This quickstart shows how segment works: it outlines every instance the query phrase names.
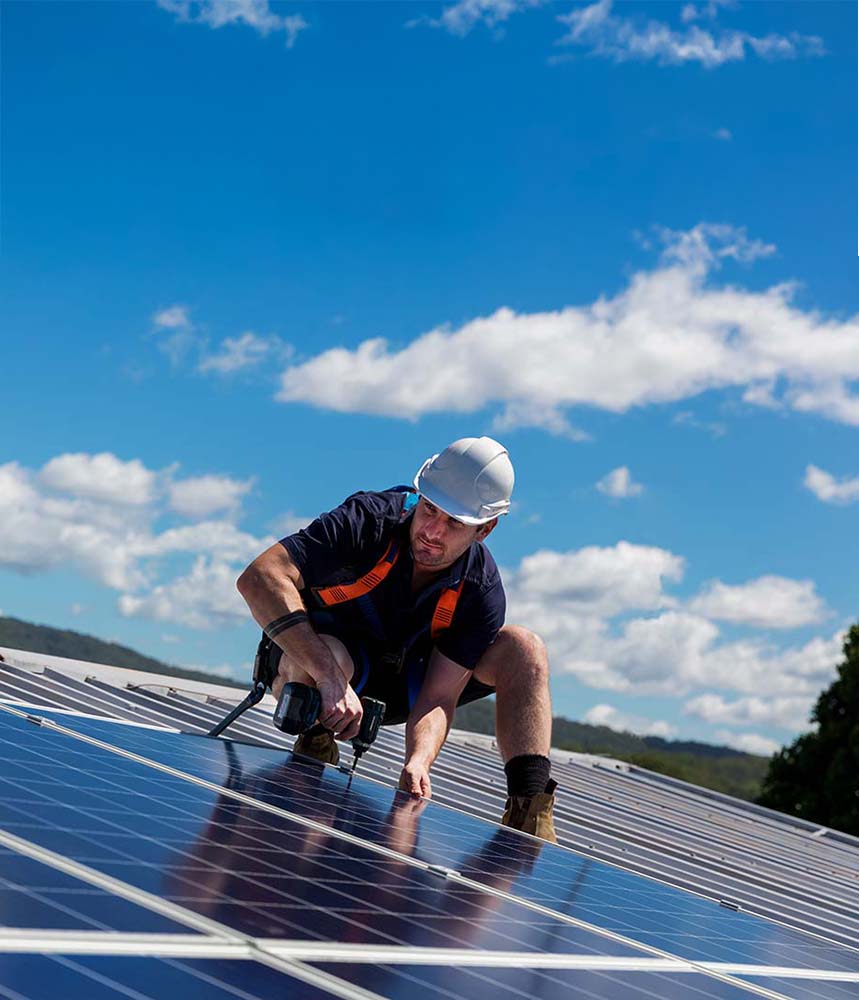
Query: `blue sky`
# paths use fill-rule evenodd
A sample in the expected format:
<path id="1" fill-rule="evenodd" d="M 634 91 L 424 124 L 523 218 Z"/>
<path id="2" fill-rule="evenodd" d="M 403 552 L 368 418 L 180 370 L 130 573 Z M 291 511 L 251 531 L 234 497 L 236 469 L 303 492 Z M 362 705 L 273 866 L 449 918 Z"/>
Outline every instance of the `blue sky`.
<path id="1" fill-rule="evenodd" d="M 160 3 L 3 3 L 2 155 L 3 389 L 0 428 L 0 608 L 4 613 L 117 640 L 171 662 L 241 675 L 248 671 L 256 632 L 232 585 L 240 569 L 269 542 L 356 490 L 409 481 L 422 460 L 456 437 L 491 433 L 507 444 L 517 470 L 516 508 L 491 538 L 510 593 L 510 618 L 541 631 L 551 648 L 555 710 L 570 717 L 767 751 L 801 731 L 816 693 L 832 679 L 842 631 L 857 616 L 856 513 L 859 500 L 859 270 L 856 253 L 856 6 L 851 3 L 525 3 L 516 1 L 297 4 L 166 0 Z"/>

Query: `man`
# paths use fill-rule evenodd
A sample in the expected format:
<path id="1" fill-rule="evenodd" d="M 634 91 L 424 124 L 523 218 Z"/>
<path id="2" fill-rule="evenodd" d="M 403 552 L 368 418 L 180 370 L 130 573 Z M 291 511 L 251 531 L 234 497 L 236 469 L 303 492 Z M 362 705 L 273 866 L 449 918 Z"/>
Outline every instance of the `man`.
<path id="1" fill-rule="evenodd" d="M 496 564 L 483 543 L 509 508 L 515 474 L 506 449 L 489 437 L 460 439 L 424 463 L 414 480 L 415 492 L 405 486 L 378 493 L 357 493 L 304 529 L 267 549 L 243 573 L 236 584 L 264 634 L 258 655 L 260 667 L 276 698 L 288 680 L 316 686 L 322 698 L 318 724 L 296 741 L 295 752 L 332 764 L 340 759 L 335 740 L 348 740 L 358 734 L 362 712 L 360 694 L 386 703 L 385 725 L 406 722 L 406 754 L 399 787 L 415 795 L 431 797 L 430 769 L 447 737 L 456 706 L 496 693 L 496 737 L 505 765 L 509 796 L 501 823 L 555 842 L 552 813 L 556 783 L 550 779 L 551 714 L 547 656 L 541 640 L 526 628 L 504 625 L 505 596 Z"/>

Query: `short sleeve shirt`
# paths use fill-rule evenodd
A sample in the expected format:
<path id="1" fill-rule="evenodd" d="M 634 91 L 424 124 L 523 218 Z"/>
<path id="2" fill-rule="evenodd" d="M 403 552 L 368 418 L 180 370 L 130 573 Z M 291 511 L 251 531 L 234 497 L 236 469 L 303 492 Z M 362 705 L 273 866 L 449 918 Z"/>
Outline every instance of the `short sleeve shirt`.
<path id="1" fill-rule="evenodd" d="M 414 494 L 402 487 L 380 492 L 359 492 L 346 499 L 339 507 L 321 515 L 306 528 L 280 541 L 301 572 L 305 584 L 304 599 L 309 609 L 317 605 L 311 589 L 352 582 L 365 574 L 379 562 L 395 535 L 400 542 L 398 559 L 386 578 L 369 593 L 370 607 L 365 602 L 351 601 L 326 610 L 334 618 L 337 632 L 352 631 L 389 651 L 428 652 L 433 644 L 428 634 L 439 595 L 446 588 L 465 580 L 451 625 L 440 634 L 434 645 L 440 652 L 467 670 L 474 669 L 483 653 L 492 644 L 504 622 L 506 599 L 496 563 L 483 543 L 475 541 L 457 562 L 415 595 L 411 591 L 413 563 L 408 538 Z"/>

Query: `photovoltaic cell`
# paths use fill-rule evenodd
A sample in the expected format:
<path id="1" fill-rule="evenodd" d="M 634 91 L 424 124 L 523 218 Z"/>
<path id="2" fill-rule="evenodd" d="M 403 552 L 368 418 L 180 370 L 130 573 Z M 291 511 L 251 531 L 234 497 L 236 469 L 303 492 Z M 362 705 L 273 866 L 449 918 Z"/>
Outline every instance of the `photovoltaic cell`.
<path id="1" fill-rule="evenodd" d="M 21 719 L 0 713 L 0 826 L 17 835 L 252 936 L 373 944 L 637 956 L 638 950 L 455 882 L 274 814 Z M 405 851 L 413 849 L 422 804 L 387 789 L 384 801 L 327 793 L 332 782 L 342 790 L 339 772 L 295 763 L 289 754 L 277 754 L 274 763 L 266 760 L 263 781 L 291 789 L 299 802 L 313 803 L 322 792 L 316 811 L 333 829 L 350 830 L 353 823 Z M 257 779 L 233 772 L 233 786 L 254 791 Z M 200 746 L 224 756 L 228 748 L 222 743 L 199 740 Z M 118 737 L 142 732 L 117 725 L 110 733 Z M 493 844 L 494 829 L 483 825 L 484 843 Z M 497 877 L 505 885 L 515 877 L 506 870 Z M 152 733 L 156 740 L 172 734 Z"/>
<path id="2" fill-rule="evenodd" d="M 5 929 L 58 930 L 85 930 L 158 933 L 195 933 L 188 928 L 141 906 L 98 888 L 30 858 L 0 847 L 0 934 Z"/>
<path id="3" fill-rule="evenodd" d="M 738 977 L 756 985 L 784 995 L 794 1000 L 855 1000 L 859 994 L 859 982 L 842 982 L 819 979 L 792 979 L 772 977 Z"/>
<path id="4" fill-rule="evenodd" d="M 680 957 L 693 960 L 859 971 L 859 954 L 750 915 L 720 907 L 713 902 L 553 846 L 540 843 L 428 802 L 411 817 L 405 808 L 395 808 L 391 790 L 356 777 L 352 782 L 336 769 L 299 764 L 291 755 L 259 747 L 170 733 L 160 733 L 93 720 L 60 720 L 66 725 L 159 762 L 380 845 L 387 846 L 431 864 L 449 867 L 492 889 L 501 890 Z M 375 884 L 394 867 L 369 857 L 353 858 L 359 864 L 360 878 Z M 396 892 L 417 900 L 414 870 L 397 879 Z M 348 849 L 330 844 L 328 862 L 337 868 Z M 330 888 L 322 869 L 315 867 L 310 880 Z M 292 831 L 291 850 L 308 836 Z M 511 949 L 518 946 L 495 939 L 491 947 Z M 256 817 L 254 821 L 270 826 L 273 820 Z M 382 896 L 382 910 L 392 901 Z M 224 805 L 227 812 L 235 812 L 235 806 Z"/>
<path id="5" fill-rule="evenodd" d="M 393 1000 L 412 1000 L 416 997 L 451 1000 L 472 1000 L 476 997 L 490 997 L 494 1000 L 520 1000 L 527 997 L 536 1000 L 661 1000 L 751 1000 L 752 994 L 741 987 L 696 973 L 613 972 L 583 970 L 555 970 L 520 968 L 507 969 L 472 967 L 460 969 L 441 966 L 376 966 L 356 964 L 346 967 L 342 964 L 318 962 L 316 966 Z"/>
<path id="6" fill-rule="evenodd" d="M 0 996 L 12 1000 L 44 1000 L 49 997 L 59 1000 L 117 1000 L 121 996 L 133 1000 L 291 1000 L 330 1000 L 332 993 L 250 960 L 167 960 L 129 956 L 103 957 L 84 957 L 12 954 L 0 956 Z"/>

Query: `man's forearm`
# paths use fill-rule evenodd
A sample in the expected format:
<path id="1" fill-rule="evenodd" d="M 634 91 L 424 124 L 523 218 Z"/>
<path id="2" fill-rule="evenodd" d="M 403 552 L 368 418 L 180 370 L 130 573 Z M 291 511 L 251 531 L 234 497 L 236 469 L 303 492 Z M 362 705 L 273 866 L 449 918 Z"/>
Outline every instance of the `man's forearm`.
<path id="1" fill-rule="evenodd" d="M 452 723 L 454 706 L 432 705 L 423 711 L 418 703 L 410 714 L 406 727 L 406 763 L 418 763 L 429 769 L 437 757 L 446 739 Z"/>
<path id="2" fill-rule="evenodd" d="M 290 578 L 280 574 L 275 576 L 251 566 L 239 580 L 239 589 L 257 623 L 263 628 L 276 619 L 292 612 L 307 610 L 298 589 Z M 308 621 L 296 625 L 279 634 L 272 640 L 298 667 L 319 683 L 335 683 L 342 675 L 329 648 L 319 637 Z"/>

